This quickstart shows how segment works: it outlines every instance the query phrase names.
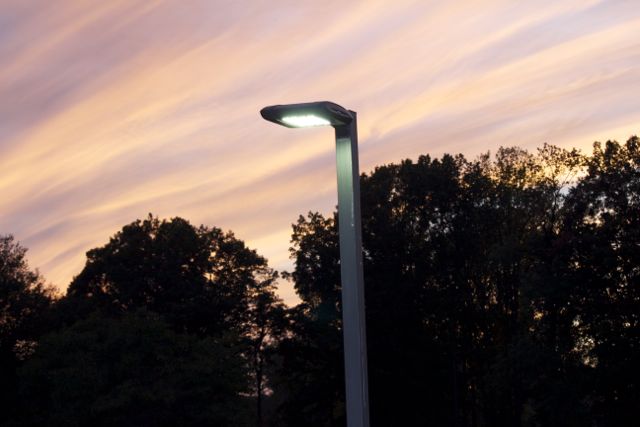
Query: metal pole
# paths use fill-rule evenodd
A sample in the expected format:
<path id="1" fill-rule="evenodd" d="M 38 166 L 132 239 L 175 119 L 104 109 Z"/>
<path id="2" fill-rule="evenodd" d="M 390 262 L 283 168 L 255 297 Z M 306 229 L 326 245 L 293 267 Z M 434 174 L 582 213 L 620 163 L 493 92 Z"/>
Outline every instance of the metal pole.
<path id="1" fill-rule="evenodd" d="M 348 125 L 335 127 L 336 139 L 336 158 L 338 186 L 338 210 L 341 270 L 343 330 L 345 366 L 346 400 L 347 427 L 369 427 L 369 416 L 367 362 L 362 251 L 359 174 L 358 162 L 356 113 L 352 111 L 353 121 Z"/>

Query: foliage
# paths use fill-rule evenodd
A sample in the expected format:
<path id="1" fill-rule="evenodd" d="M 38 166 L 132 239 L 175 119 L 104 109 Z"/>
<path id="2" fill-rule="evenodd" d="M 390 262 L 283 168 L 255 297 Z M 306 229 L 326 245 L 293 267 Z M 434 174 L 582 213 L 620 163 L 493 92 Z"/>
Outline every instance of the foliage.
<path id="1" fill-rule="evenodd" d="M 588 163 L 588 172 L 571 193 L 566 203 L 571 207 L 565 225 L 571 236 L 569 263 L 578 283 L 571 300 L 575 314 L 572 331 L 577 344 L 576 348 L 581 359 L 594 369 L 588 383 L 590 399 L 593 403 L 593 413 L 601 426 L 632 426 L 632 416 L 640 399 L 640 376 L 636 368 L 640 357 L 640 141 L 634 136 L 623 145 L 610 141 L 602 148 L 600 144 L 594 145 L 594 153 Z"/>
<path id="2" fill-rule="evenodd" d="M 629 425 L 632 401 L 638 401 L 637 382 L 626 379 L 638 359 L 638 217 L 638 140 L 632 137 L 624 146 L 610 141 L 604 151 L 596 144 L 593 157 L 545 144 L 535 155 L 518 148 L 501 148 L 493 158 L 487 154 L 471 162 L 460 155 L 433 159 L 427 156 L 379 167 L 361 180 L 371 414 L 372 425 L 533 426 L 552 425 L 584 425 L 597 418 L 598 425 Z M 326 343 L 328 336 L 340 336 L 339 280 L 336 220 L 311 212 L 293 225 L 292 256 L 297 266 L 290 276 L 304 303 L 295 310 L 290 339 L 282 341 L 281 354 L 307 354 L 305 349 L 324 349 L 310 354 L 311 365 L 324 367 L 339 359 L 339 346 Z M 312 425 L 338 425 L 327 407 L 338 407 L 342 398 L 342 377 L 328 383 L 325 371 L 316 372 L 309 365 L 291 363 L 283 365 L 284 389 L 293 395 L 294 406 L 282 405 L 282 411 L 294 420 L 296 411 L 318 419 Z M 320 394 L 334 399 L 319 408 Z M 314 332 L 320 326 L 327 328 L 321 335 Z"/>
<path id="3" fill-rule="evenodd" d="M 262 419 L 262 398 L 268 383 L 264 372 L 270 359 L 269 352 L 284 314 L 284 306 L 275 294 L 274 284 L 278 274 L 268 267 L 266 260 L 248 248 L 230 232 L 226 233 L 217 228 L 195 227 L 183 219 L 160 220 L 150 215 L 147 219 L 129 224 L 114 236 L 107 245 L 88 251 L 86 266 L 70 285 L 67 298 L 61 306 L 69 305 L 75 313 L 78 307 L 86 310 L 105 309 L 112 313 L 121 313 L 144 308 L 160 314 L 178 331 L 211 337 L 219 337 L 231 331 L 238 337 L 238 343 L 243 350 L 242 355 L 249 369 L 252 382 L 245 392 L 256 396 L 256 418 Z"/>
<path id="4" fill-rule="evenodd" d="M 116 318 L 96 314 L 71 326 L 55 332 L 43 338 L 35 355 L 21 370 L 21 394 L 23 403 L 17 424 L 61 426 L 118 426 L 244 425 L 242 398 L 240 394 L 246 387 L 246 372 L 238 356 L 238 349 L 223 341 L 175 333 L 158 316 L 146 311 L 138 311 Z"/>
<path id="5" fill-rule="evenodd" d="M 139 220 L 124 227 L 105 246 L 88 251 L 86 265 L 80 274 L 74 278 L 68 290 L 68 298 L 88 301 L 92 308 L 100 307 L 116 312 L 135 310 L 143 307 L 161 314 L 178 330 L 207 335 L 215 334 L 241 324 L 248 307 L 251 290 L 264 282 L 273 282 L 276 273 L 267 267 L 266 260 L 248 248 L 231 233 L 225 233 L 216 228 L 194 227 L 181 217 L 162 221 L 149 215 L 143 222 Z"/>
<path id="6" fill-rule="evenodd" d="M 52 302 L 53 291 L 45 285 L 43 280 L 37 271 L 30 270 L 25 257 L 27 250 L 14 240 L 12 235 L 1 235 L 0 240 L 0 383 L 2 387 L 0 394 L 0 423 L 15 404 L 16 388 L 16 370 L 25 358 L 29 357 L 35 347 L 37 338 L 47 327 L 46 323 L 48 310 Z"/>

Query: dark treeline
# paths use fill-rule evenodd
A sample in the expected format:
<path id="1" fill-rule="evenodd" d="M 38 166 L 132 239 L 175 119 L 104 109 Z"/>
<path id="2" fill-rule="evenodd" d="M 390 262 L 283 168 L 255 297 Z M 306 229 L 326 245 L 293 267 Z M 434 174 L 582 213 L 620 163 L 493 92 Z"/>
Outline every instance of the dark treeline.
<path id="1" fill-rule="evenodd" d="M 361 179 L 371 418 L 372 426 L 434 426 L 499 427 L 574 426 L 613 427 L 637 425 L 636 407 L 640 402 L 640 143 L 635 136 L 624 143 L 595 144 L 591 156 L 546 145 L 533 154 L 517 148 L 504 148 L 474 160 L 448 155 L 382 166 Z M 125 226 L 105 246 L 88 251 L 85 267 L 73 280 L 64 296 L 57 296 L 25 262 L 25 250 L 8 235 L 0 238 L 0 424 L 63 426 L 340 426 L 345 424 L 337 218 L 311 212 L 294 223 L 291 253 L 296 268 L 283 276 L 293 282 L 302 303 L 288 309 L 274 294 L 278 273 L 233 235 L 216 228 L 195 227 L 183 219 L 160 220 L 152 216 Z"/>

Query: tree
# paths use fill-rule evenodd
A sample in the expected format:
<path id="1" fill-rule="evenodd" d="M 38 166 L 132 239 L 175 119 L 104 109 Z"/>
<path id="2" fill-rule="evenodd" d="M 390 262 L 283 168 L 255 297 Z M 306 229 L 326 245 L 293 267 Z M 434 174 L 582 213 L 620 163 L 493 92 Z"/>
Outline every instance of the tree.
<path id="1" fill-rule="evenodd" d="M 250 290 L 248 309 L 246 313 L 246 322 L 247 326 L 245 336 L 248 346 L 247 356 L 251 369 L 252 387 L 256 397 L 256 424 L 260 427 L 265 424 L 264 407 L 264 395 L 271 391 L 268 380 L 274 373 L 272 368 L 275 364 L 274 358 L 278 343 L 283 337 L 286 332 L 286 307 L 280 299 L 276 296 L 274 282 L 276 277 L 272 276 L 269 280 L 257 283 L 257 286 Z"/>
<path id="2" fill-rule="evenodd" d="M 46 328 L 46 313 L 53 300 L 53 292 L 51 288 L 46 286 L 42 278 L 37 271 L 30 270 L 25 257 L 27 250 L 14 240 L 12 235 L 1 235 L 0 240 L 0 384 L 2 384 L 0 399 L 0 422 L 16 404 L 16 369 L 32 354 L 40 335 Z"/>
<path id="3" fill-rule="evenodd" d="M 45 336 L 34 356 L 20 371 L 22 397 L 19 416 L 12 421 L 17 425 L 82 426 L 88 425 L 103 426 L 179 426 L 202 425 L 237 426 L 248 425 L 245 400 L 240 394 L 246 389 L 247 373 L 232 336 L 224 339 L 203 338 L 174 332 L 158 315 L 141 309 L 115 318 L 98 314 Z"/>
<path id="4" fill-rule="evenodd" d="M 280 342 L 277 351 L 280 361 L 275 392 L 282 396 L 277 416 L 278 425 L 302 425 L 324 427 L 344 425 L 346 421 L 344 399 L 344 381 L 342 339 L 340 331 L 341 323 L 339 269 L 339 255 L 336 218 L 325 218 L 317 213 L 309 213 L 307 217 L 300 216 L 293 228 L 291 255 L 297 266 L 293 272 L 283 274 L 288 280 L 293 280 L 296 291 L 303 301 L 301 305 L 288 310 L 286 318 L 287 333 Z"/>
<path id="5" fill-rule="evenodd" d="M 432 159 L 428 156 L 379 167 L 361 179 L 371 415 L 373 425 L 533 426 L 547 422 L 560 411 L 570 414 L 572 425 L 581 425 L 586 399 L 575 389 L 573 381 L 580 378 L 581 367 L 571 355 L 576 346 L 569 333 L 574 318 L 570 298 L 575 281 L 568 265 L 564 231 L 565 199 L 585 159 L 577 152 L 546 145 L 536 155 L 517 148 L 501 148 L 492 159 L 488 154 L 470 162 L 461 155 Z M 303 302 L 292 319 L 293 339 L 283 341 L 282 346 L 292 346 L 300 352 L 306 348 L 325 348 L 323 352 L 313 353 L 316 365 L 329 368 L 341 345 L 333 352 L 325 336 L 340 336 L 339 282 L 336 220 L 311 213 L 294 225 L 292 255 L 297 267 L 290 275 Z M 333 397 L 338 408 L 343 379 L 327 384 L 325 371 L 316 373 L 307 366 L 290 364 L 288 378 L 299 376 L 307 380 L 297 383 L 296 398 L 312 393 L 317 384 L 326 384 L 324 395 Z M 324 420 L 313 425 L 330 424 L 331 417 L 307 403 L 309 410 Z M 321 325 L 328 327 L 321 337 L 312 332 Z M 549 388 L 560 390 L 550 402 Z M 333 323 L 324 323 L 322 313 L 328 313 Z"/>
<path id="6" fill-rule="evenodd" d="M 288 310 L 287 316 L 288 324 L 287 335 L 278 343 L 277 352 L 280 362 L 274 384 L 275 393 L 279 396 L 279 404 L 273 425 L 292 426 L 326 427 L 341 426 L 346 424 L 342 338 L 335 320 L 304 303 Z"/>
<path id="7" fill-rule="evenodd" d="M 142 308 L 158 313 L 172 325 L 177 332 L 185 332 L 205 337 L 219 337 L 233 331 L 242 349 L 242 357 L 250 371 L 252 382 L 246 392 L 255 395 L 257 424 L 262 424 L 263 396 L 267 387 L 266 371 L 272 347 L 281 332 L 284 306 L 275 293 L 276 272 L 268 267 L 267 261 L 253 250 L 249 249 L 230 232 L 226 233 L 217 228 L 195 227 L 183 219 L 160 220 L 151 215 L 143 221 L 138 220 L 124 227 L 105 246 L 88 251 L 86 267 L 71 283 L 67 296 L 60 306 L 63 312 L 83 313 L 81 317 L 98 308 L 113 314 L 130 312 Z"/>
<path id="8" fill-rule="evenodd" d="M 125 312 L 143 308 L 162 314 L 177 330 L 206 335 L 214 335 L 229 329 L 242 329 L 253 290 L 274 279 L 276 273 L 268 267 L 266 260 L 248 248 L 230 232 L 226 233 L 217 228 L 195 227 L 184 219 L 160 220 L 150 215 L 143 221 L 136 221 L 124 227 L 105 246 L 90 250 L 87 254 L 87 262 L 81 273 L 74 278 L 68 289 L 67 298 L 71 300 L 89 302 L 90 307 L 101 308 L 117 312 Z"/>
<path id="9" fill-rule="evenodd" d="M 594 146 L 593 156 L 589 159 L 587 173 L 573 190 L 568 198 L 568 213 L 566 219 L 567 245 L 570 249 L 568 264 L 577 284 L 571 303 L 575 315 L 572 331 L 581 363 L 590 369 L 587 376 L 588 399 L 592 402 L 592 414 L 600 426 L 633 426 L 637 403 L 640 399 L 640 379 L 637 368 L 640 355 L 640 142 L 637 137 L 632 137 L 624 144 L 609 140 L 603 148 L 598 142 Z"/>

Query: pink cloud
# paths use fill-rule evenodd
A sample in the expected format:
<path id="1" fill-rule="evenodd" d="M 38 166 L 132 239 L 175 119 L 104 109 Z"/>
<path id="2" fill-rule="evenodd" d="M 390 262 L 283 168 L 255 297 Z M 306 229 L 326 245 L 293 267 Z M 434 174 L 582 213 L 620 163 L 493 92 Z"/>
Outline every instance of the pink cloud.
<path id="1" fill-rule="evenodd" d="M 123 225 L 152 211 L 164 217 L 179 215 L 193 221 L 230 229 L 269 258 L 276 268 L 290 268 L 287 250 L 291 222 L 307 210 L 331 211 L 336 205 L 332 129 L 291 131 L 260 120 L 258 110 L 266 104 L 330 99 L 359 112 L 362 170 L 426 153 L 462 152 L 468 156 L 513 143 L 531 149 L 545 142 L 588 148 L 594 138 L 627 138 L 640 121 L 635 85 L 640 81 L 640 43 L 636 40 L 640 11 L 632 2 L 576 1 L 535 3 L 499 1 L 457 3 L 412 1 L 310 2 L 279 1 L 269 2 L 190 1 L 186 2 L 4 2 L 0 8 L 0 173 L 0 232 L 12 232 L 30 248 L 29 260 L 62 289 L 83 266 L 85 251 L 104 242 Z M 282 288 L 289 299 L 293 290 Z"/>

